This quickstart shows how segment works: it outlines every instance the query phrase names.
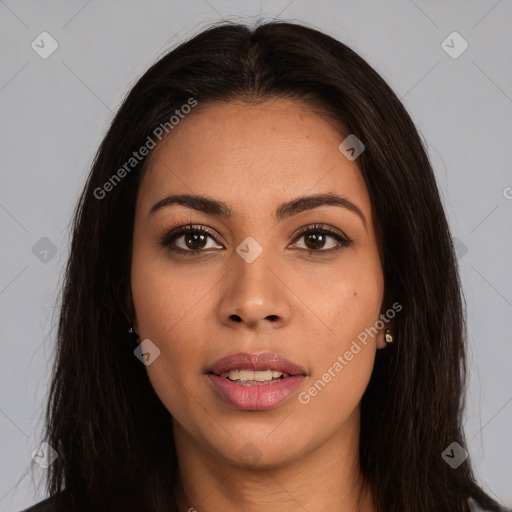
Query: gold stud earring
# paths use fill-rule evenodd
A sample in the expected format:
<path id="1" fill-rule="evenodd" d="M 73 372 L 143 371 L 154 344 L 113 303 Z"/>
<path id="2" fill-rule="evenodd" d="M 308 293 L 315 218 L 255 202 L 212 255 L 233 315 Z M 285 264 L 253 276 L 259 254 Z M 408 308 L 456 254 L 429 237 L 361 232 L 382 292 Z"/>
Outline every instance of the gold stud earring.
<path id="1" fill-rule="evenodd" d="M 392 343 L 393 341 L 393 337 L 389 329 L 386 329 L 385 332 L 385 339 L 386 343 Z"/>

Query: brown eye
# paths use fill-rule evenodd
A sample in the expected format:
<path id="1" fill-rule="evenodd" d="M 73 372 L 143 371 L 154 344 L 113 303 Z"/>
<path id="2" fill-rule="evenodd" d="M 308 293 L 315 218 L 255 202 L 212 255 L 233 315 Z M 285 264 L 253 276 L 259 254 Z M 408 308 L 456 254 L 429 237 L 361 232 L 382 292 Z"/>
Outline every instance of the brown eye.
<path id="1" fill-rule="evenodd" d="M 332 228 L 326 227 L 322 225 L 307 226 L 301 229 L 296 239 L 304 238 L 305 247 L 302 249 L 310 251 L 310 253 L 331 253 L 331 251 L 339 249 L 343 247 L 349 247 L 353 241 Z M 328 239 L 334 239 L 337 243 L 326 249 L 324 249 Z"/>
<path id="2" fill-rule="evenodd" d="M 322 249 L 325 244 L 327 238 L 325 234 L 321 233 L 312 233 L 304 236 L 305 240 L 305 244 L 308 249 L 314 250 L 318 250 Z"/>
<path id="3" fill-rule="evenodd" d="M 190 249 L 195 250 L 199 249 L 203 249 L 206 244 L 206 237 L 208 236 L 201 233 L 190 233 L 182 235 L 185 245 Z"/>
<path id="4" fill-rule="evenodd" d="M 189 225 L 180 227 L 164 235 L 159 244 L 160 246 L 169 248 L 171 251 L 189 255 L 199 255 L 203 252 L 212 247 L 207 247 L 208 239 L 215 240 L 209 231 L 202 227 L 195 227 L 189 223 Z"/>

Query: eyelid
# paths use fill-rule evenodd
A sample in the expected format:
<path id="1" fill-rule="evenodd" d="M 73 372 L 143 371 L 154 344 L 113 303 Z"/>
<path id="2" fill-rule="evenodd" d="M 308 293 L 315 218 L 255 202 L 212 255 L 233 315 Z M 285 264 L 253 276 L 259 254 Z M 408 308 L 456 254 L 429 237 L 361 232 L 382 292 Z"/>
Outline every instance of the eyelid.
<path id="1" fill-rule="evenodd" d="M 320 222 L 307 224 L 295 230 L 289 237 L 290 239 L 293 235 L 294 240 L 300 236 L 308 232 L 317 230 L 320 231 L 325 231 L 333 236 L 335 234 L 350 242 L 354 241 L 348 237 L 343 231 L 328 224 Z"/>

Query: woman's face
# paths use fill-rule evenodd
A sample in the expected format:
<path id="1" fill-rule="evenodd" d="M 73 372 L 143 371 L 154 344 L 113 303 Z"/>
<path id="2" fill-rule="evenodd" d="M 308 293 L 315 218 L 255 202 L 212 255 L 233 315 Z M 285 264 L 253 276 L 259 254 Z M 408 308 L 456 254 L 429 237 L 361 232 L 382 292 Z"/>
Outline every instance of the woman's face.
<path id="1" fill-rule="evenodd" d="M 372 329 L 386 309 L 383 303 L 384 282 L 368 192 L 355 160 L 348 160 L 337 147 L 344 138 L 329 121 L 312 112 L 302 103 L 279 99 L 252 106 L 241 102 L 200 105 L 183 119 L 152 153 L 148 171 L 141 184 L 136 207 L 131 280 L 136 316 L 134 325 L 149 355 L 146 369 L 155 391 L 175 420 L 175 436 L 231 464 L 271 467 L 295 460 L 340 439 L 353 439 L 359 424 L 359 403 L 371 376 L 376 349 L 385 347 L 383 328 L 374 338 Z M 245 352 L 247 358 L 228 362 L 232 379 L 269 379 L 271 373 L 238 373 L 234 370 L 289 370 L 290 376 L 267 384 L 232 382 L 222 376 L 209 373 L 220 358 Z M 151 208 L 172 194 L 197 196 L 221 203 L 231 211 L 231 217 L 213 205 L 201 209 L 199 199 L 188 206 L 170 201 Z M 345 206 L 307 200 L 321 193 L 345 198 Z M 172 230 L 192 223 L 192 232 L 167 236 Z M 252 365 L 261 354 L 272 354 L 260 367 Z M 275 354 L 301 367 L 287 368 Z"/>

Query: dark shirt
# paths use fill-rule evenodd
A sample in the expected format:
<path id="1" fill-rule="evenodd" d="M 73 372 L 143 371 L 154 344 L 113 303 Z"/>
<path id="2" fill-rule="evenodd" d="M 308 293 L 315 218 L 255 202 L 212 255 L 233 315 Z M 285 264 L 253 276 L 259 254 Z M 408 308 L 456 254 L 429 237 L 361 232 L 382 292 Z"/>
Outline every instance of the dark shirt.
<path id="1" fill-rule="evenodd" d="M 63 505 L 63 501 L 64 491 L 54 496 L 48 498 L 20 512 L 55 512 L 60 511 Z"/>
<path id="2" fill-rule="evenodd" d="M 70 512 L 67 508 L 66 502 L 64 498 L 66 497 L 66 491 L 61 492 L 53 497 L 48 498 L 20 512 Z M 480 508 L 472 503 L 469 509 L 472 512 L 486 512 L 485 509 Z M 512 512 L 512 509 L 502 509 L 506 512 Z"/>
<path id="3" fill-rule="evenodd" d="M 85 503 L 89 502 L 83 496 L 67 490 L 63 490 L 54 496 L 45 499 L 20 512 L 91 512 L 91 507 Z M 147 512 L 147 507 L 136 502 L 131 495 L 127 497 L 114 492 L 109 498 L 112 502 L 104 505 L 103 510 L 108 510 L 108 512 Z"/>

